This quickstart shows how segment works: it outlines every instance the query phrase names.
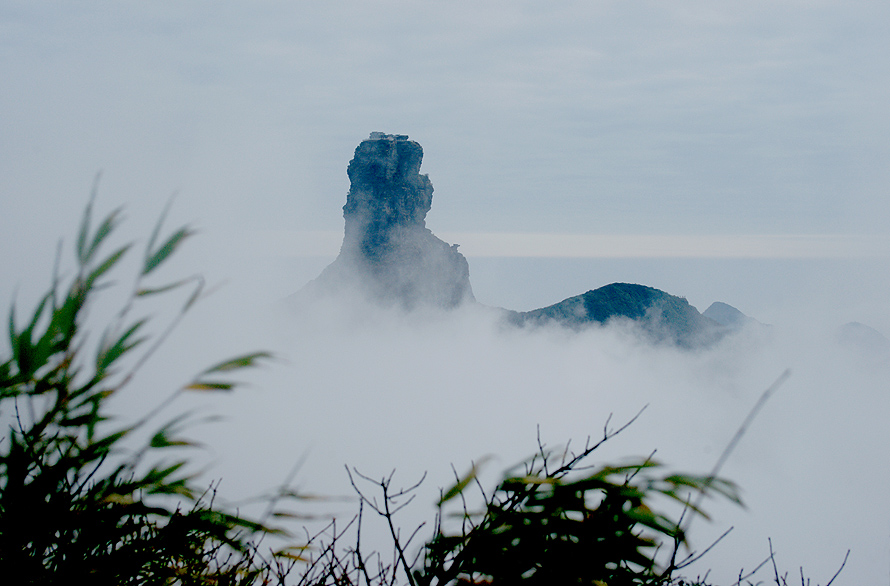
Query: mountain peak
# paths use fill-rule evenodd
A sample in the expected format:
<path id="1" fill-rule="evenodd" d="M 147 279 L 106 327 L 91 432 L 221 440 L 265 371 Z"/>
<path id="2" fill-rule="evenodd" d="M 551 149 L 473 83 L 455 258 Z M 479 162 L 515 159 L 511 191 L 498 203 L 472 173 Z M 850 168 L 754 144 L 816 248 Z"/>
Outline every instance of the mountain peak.
<path id="1" fill-rule="evenodd" d="M 316 279 L 314 287 L 333 289 L 351 288 L 378 302 L 385 304 L 396 304 L 408 309 L 420 306 L 451 308 L 474 299 L 470 285 L 468 263 L 457 247 L 440 240 L 425 225 L 425 218 L 432 205 L 433 186 L 427 175 L 420 173 L 423 151 L 419 143 L 409 140 L 407 135 L 372 132 L 368 138 L 359 144 L 347 168 L 351 184 L 343 210 L 345 225 L 344 238 L 338 258 Z"/>
<path id="2" fill-rule="evenodd" d="M 668 343 L 687 348 L 701 347 L 713 343 L 723 335 L 723 328 L 716 322 L 702 315 L 683 298 L 671 295 L 661 290 L 639 284 L 613 283 L 546 307 L 528 312 L 510 314 L 510 320 L 517 325 L 554 323 L 577 329 L 586 327 L 592 324 L 605 324 L 614 320 L 628 320 L 637 324 L 651 341 Z"/>

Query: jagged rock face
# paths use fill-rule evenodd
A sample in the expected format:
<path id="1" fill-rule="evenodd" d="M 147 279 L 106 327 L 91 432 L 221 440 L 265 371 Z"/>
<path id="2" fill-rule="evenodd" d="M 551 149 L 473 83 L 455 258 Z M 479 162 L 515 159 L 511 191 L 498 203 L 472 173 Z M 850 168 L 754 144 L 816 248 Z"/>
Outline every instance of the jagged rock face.
<path id="1" fill-rule="evenodd" d="M 358 146 L 347 170 L 351 185 L 344 208 L 345 234 L 339 257 L 322 274 L 317 281 L 319 285 L 356 288 L 375 301 L 398 304 L 409 309 L 422 306 L 452 308 L 473 299 L 467 260 L 457 250 L 457 245 L 449 245 L 435 236 L 425 225 L 426 215 L 431 208 L 433 188 L 428 176 L 420 173 L 423 152 L 421 146 L 404 135 L 391 135 L 375 132 Z"/>
<path id="2" fill-rule="evenodd" d="M 363 255 L 370 259 L 377 259 L 383 256 L 394 231 L 398 228 L 425 227 L 425 217 L 431 207 L 433 188 L 428 176 L 419 174 L 423 154 L 421 145 L 400 135 L 392 136 L 374 132 L 371 139 L 362 142 L 357 148 L 347 170 L 351 185 L 344 208 L 345 234 L 342 251 L 348 254 Z"/>

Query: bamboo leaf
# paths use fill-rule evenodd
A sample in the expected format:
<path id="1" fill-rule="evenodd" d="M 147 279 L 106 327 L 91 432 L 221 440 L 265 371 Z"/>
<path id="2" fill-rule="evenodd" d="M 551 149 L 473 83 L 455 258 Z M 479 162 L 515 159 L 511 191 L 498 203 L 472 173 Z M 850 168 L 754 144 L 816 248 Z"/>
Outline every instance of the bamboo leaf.
<path id="1" fill-rule="evenodd" d="M 256 366 L 256 362 L 261 359 L 271 359 L 272 355 L 267 352 L 256 352 L 227 360 L 216 365 L 204 371 L 202 375 L 218 372 L 222 372 L 235 370 L 249 367 Z"/>
<path id="2" fill-rule="evenodd" d="M 49 292 L 41 299 L 28 326 L 26 328 L 21 335 L 23 336 L 27 336 L 30 342 L 32 333 L 40 319 L 48 302 L 52 300 L 52 292 Z"/>
<path id="3" fill-rule="evenodd" d="M 135 505 L 137 502 L 133 495 L 134 494 L 123 494 L 113 493 L 106 496 L 102 499 L 102 502 L 124 506 Z"/>
<path id="4" fill-rule="evenodd" d="M 485 456 L 477 463 L 473 463 L 469 472 L 462 477 L 442 495 L 437 504 L 439 506 L 461 494 L 466 487 L 476 478 L 480 469 L 487 461 L 491 459 L 491 456 Z"/>
<path id="5" fill-rule="evenodd" d="M 88 291 L 92 289 L 95 282 L 105 273 L 113 267 L 130 248 L 132 244 L 127 244 L 117 250 L 106 258 L 97 268 L 93 270 L 84 282 L 84 290 Z"/>
<path id="6" fill-rule="evenodd" d="M 273 517 L 277 518 L 288 519 L 305 520 L 309 520 L 316 519 L 318 516 L 298 513 L 293 512 L 289 511 L 276 511 L 272 513 Z"/>
<path id="7" fill-rule="evenodd" d="M 155 245 L 160 234 L 160 230 L 172 204 L 172 198 L 169 199 L 153 229 L 146 247 L 145 259 L 147 259 L 152 255 L 151 250 L 154 249 Z"/>
<path id="8" fill-rule="evenodd" d="M 14 349 L 14 353 L 20 374 L 30 377 L 39 366 L 35 360 L 35 355 L 33 347 L 28 336 L 23 334 L 17 340 L 18 344 Z"/>
<path id="9" fill-rule="evenodd" d="M 150 442 L 150 447 L 159 449 L 169 447 L 180 447 L 193 446 L 196 445 L 192 442 L 184 440 L 176 440 L 168 438 L 166 434 L 162 431 L 153 436 Z"/>
<path id="10" fill-rule="evenodd" d="M 193 278 L 186 278 L 160 287 L 150 288 L 141 288 L 136 291 L 136 296 L 142 297 L 143 296 L 148 296 L 166 292 L 179 287 L 193 280 Z"/>
<path id="11" fill-rule="evenodd" d="M 155 448 L 162 448 L 176 446 L 191 446 L 196 445 L 192 442 L 184 440 L 171 439 L 168 434 L 175 433 L 179 424 L 186 420 L 192 415 L 189 411 L 176 417 L 164 425 L 152 438 L 149 443 L 150 447 Z"/>
<path id="12" fill-rule="evenodd" d="M 104 239 L 111 233 L 118 224 L 122 210 L 122 208 L 117 208 L 110 213 L 103 221 L 97 229 L 90 245 L 85 251 L 83 261 L 85 263 L 91 260 Z"/>
<path id="13" fill-rule="evenodd" d="M 140 338 L 130 341 L 131 337 L 147 322 L 146 318 L 138 321 L 127 330 L 114 344 L 109 347 L 102 347 L 97 357 L 96 364 L 97 370 L 101 372 L 106 370 L 112 364 L 127 352 L 145 341 L 145 337 Z"/>
<path id="14" fill-rule="evenodd" d="M 54 344 L 60 349 L 70 346 L 73 337 L 77 329 L 77 317 L 79 312 L 83 305 L 84 299 L 82 295 L 77 294 L 67 296 L 64 303 L 60 306 L 55 308 L 47 334 Z"/>
<path id="15" fill-rule="evenodd" d="M 90 224 L 93 204 L 96 196 L 99 176 L 97 174 L 89 202 L 85 208 L 82 218 L 78 234 L 76 245 L 76 250 L 77 258 L 81 266 L 87 264 L 87 241 L 90 229 Z"/>
<path id="16" fill-rule="evenodd" d="M 150 470 L 146 474 L 142 480 L 142 482 L 148 485 L 154 484 L 159 486 L 153 488 L 152 493 L 157 489 L 163 490 L 163 481 L 170 476 L 183 467 L 187 463 L 184 461 L 179 461 L 165 468 L 154 467 Z M 182 481 L 178 480 L 176 481 L 172 481 L 171 484 L 176 484 Z"/>
<path id="17" fill-rule="evenodd" d="M 9 314 L 8 327 L 10 346 L 13 353 L 13 359 L 17 359 L 18 336 L 17 332 L 17 328 L 15 324 L 15 303 L 13 300 Z"/>
<path id="18" fill-rule="evenodd" d="M 300 562 L 308 562 L 311 558 L 304 557 L 304 553 L 311 550 L 310 545 L 292 545 L 284 547 L 273 552 L 274 557 L 289 559 Z"/>
<path id="19" fill-rule="evenodd" d="M 227 391 L 233 389 L 236 383 L 224 382 L 197 381 L 185 387 L 185 390 L 210 391 L 217 391 L 222 390 Z"/>
<path id="20" fill-rule="evenodd" d="M 149 251 L 141 274 L 145 275 L 151 272 L 167 259 L 172 252 L 188 237 L 194 233 L 188 227 L 184 227 L 175 232 L 167 241 L 154 252 Z"/>
<path id="21" fill-rule="evenodd" d="M 188 311 L 195 302 L 199 299 L 204 287 L 205 282 L 203 278 L 199 276 L 198 278 L 198 282 L 192 294 L 186 302 L 183 307 L 182 311 L 184 312 Z"/>

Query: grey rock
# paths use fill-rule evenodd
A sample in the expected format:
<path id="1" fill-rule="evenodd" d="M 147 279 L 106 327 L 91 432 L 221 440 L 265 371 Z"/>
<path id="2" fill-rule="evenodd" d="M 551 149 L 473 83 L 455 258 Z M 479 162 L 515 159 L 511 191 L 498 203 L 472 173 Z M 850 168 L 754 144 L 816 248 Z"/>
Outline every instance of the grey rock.
<path id="1" fill-rule="evenodd" d="M 425 218 L 431 207 L 433 187 L 427 175 L 420 173 L 423 152 L 421 145 L 405 136 L 373 132 L 368 139 L 359 144 L 347 170 L 351 185 L 343 210 L 345 223 L 344 238 L 338 258 L 313 282 L 312 288 L 326 290 L 354 289 L 371 300 L 386 305 L 399 305 L 407 309 L 426 306 L 453 308 L 474 299 L 470 284 L 468 263 L 457 247 L 440 240 L 425 226 Z"/>

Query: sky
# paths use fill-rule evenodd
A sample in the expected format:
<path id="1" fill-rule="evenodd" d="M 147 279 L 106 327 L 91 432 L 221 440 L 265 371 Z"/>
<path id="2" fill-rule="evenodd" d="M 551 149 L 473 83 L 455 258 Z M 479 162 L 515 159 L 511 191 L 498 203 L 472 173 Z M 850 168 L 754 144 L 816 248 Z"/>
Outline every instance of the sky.
<path id="1" fill-rule="evenodd" d="M 313 267 L 293 279 L 308 279 L 317 262 L 292 260 L 336 256 L 348 181 L 344 171 L 356 145 L 372 131 L 408 134 L 425 148 L 424 167 L 436 190 L 428 225 L 472 258 L 537 257 L 628 258 L 669 257 L 886 257 L 890 254 L 887 146 L 890 66 L 884 31 L 888 8 L 879 2 L 732 2 L 718 7 L 706 2 L 555 2 L 543 7 L 530 2 L 339 2 L 174 3 L 12 2 L 0 6 L 4 80 L 0 180 L 10 226 L 46 225 L 47 234 L 62 234 L 80 210 L 97 171 L 102 171 L 101 193 L 111 205 L 126 204 L 130 215 L 149 224 L 174 192 L 178 217 L 201 226 L 208 248 L 227 245 L 249 257 L 270 253 Z M 17 247 L 18 230 L 3 229 L 6 249 Z M 300 284 L 281 282 L 282 291 Z"/>
<path id="2" fill-rule="evenodd" d="M 47 285 L 59 237 L 70 243 L 97 173 L 99 210 L 125 206 L 127 232 L 143 238 L 172 196 L 171 226 L 188 222 L 200 231 L 175 270 L 200 271 L 222 288 L 195 317 L 197 334 L 215 333 L 211 344 L 185 336 L 165 358 L 185 370 L 184 346 L 196 360 L 266 340 L 249 321 L 312 278 L 338 254 L 351 153 L 371 131 L 406 134 L 424 147 L 423 169 L 436 188 L 427 226 L 467 255 L 476 298 L 488 305 L 531 310 L 615 281 L 642 283 L 684 296 L 701 311 L 714 301 L 725 301 L 780 331 L 771 345 L 723 349 L 704 357 L 684 358 L 604 337 L 583 341 L 502 338 L 459 320 L 434 334 L 415 324 L 328 324 L 277 317 L 275 337 L 303 389 L 324 388 L 299 401 L 294 427 L 278 436 L 299 454 L 315 445 L 317 463 L 338 446 L 346 459 L 371 457 L 356 446 L 354 421 L 317 428 L 340 405 L 364 405 L 355 396 L 331 391 L 377 382 L 396 406 L 417 386 L 448 383 L 480 401 L 480 414 L 497 409 L 471 392 L 479 380 L 492 387 L 505 377 L 528 402 L 556 384 L 558 401 L 578 401 L 584 386 L 629 387 L 627 404 L 598 390 L 596 414 L 559 425 L 565 408 L 540 413 L 561 441 L 600 429 L 609 407 L 626 415 L 653 398 L 643 389 L 664 384 L 686 403 L 665 407 L 687 430 L 704 421 L 705 445 L 719 445 L 761 390 L 790 365 L 795 374 L 762 431 L 783 449 L 755 443 L 737 465 L 753 486 L 751 543 L 765 544 L 768 511 L 802 541 L 790 565 L 816 566 L 824 583 L 848 546 L 866 549 L 849 563 L 847 583 L 884 583 L 890 572 L 890 513 L 877 487 L 887 479 L 875 470 L 862 471 L 864 494 L 845 492 L 842 482 L 820 492 L 821 454 L 832 464 L 890 469 L 880 415 L 887 415 L 887 369 L 838 359 L 828 335 L 839 324 L 858 320 L 890 336 L 890 142 L 890 5 L 880 1 L 662 2 L 315 2 L 77 2 L 4 0 L 0 8 L 0 191 L 1 301 L 34 299 Z M 420 442 L 439 471 L 490 451 L 514 452 L 522 440 L 532 449 L 534 416 L 499 436 L 476 437 L 450 452 L 430 439 Z M 393 375 L 388 347 L 437 372 L 438 364 L 473 363 L 464 375 Z M 695 440 L 670 439 L 677 464 L 693 464 L 714 455 L 684 452 Z M 411 458 L 371 427 L 376 446 L 398 466 Z M 286 414 L 287 397 L 271 390 L 259 404 Z M 351 377 L 336 366 L 346 348 L 362 373 Z M 468 338 L 490 343 L 489 363 L 480 365 Z M 866 500 L 880 513 L 870 517 L 844 503 Z M 641 446 L 666 437 L 655 424 L 639 440 Z M 773 477 L 803 493 L 777 497 Z M 238 422 L 245 434 L 263 438 L 266 431 Z M 848 527 L 832 538 L 847 518 L 855 520 L 863 535 Z M 725 393 L 701 401 L 710 384 Z M 759 446 L 764 466 L 751 463 Z M 819 409 L 805 399 L 811 387 Z"/>

